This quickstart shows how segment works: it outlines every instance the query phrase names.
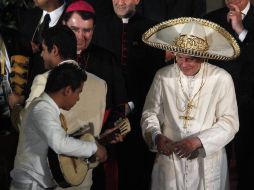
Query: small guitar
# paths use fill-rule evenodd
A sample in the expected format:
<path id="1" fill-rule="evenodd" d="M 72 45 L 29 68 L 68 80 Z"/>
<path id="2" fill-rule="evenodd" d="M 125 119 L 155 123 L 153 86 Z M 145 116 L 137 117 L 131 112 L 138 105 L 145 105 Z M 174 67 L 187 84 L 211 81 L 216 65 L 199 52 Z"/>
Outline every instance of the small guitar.
<path id="1" fill-rule="evenodd" d="M 50 168 L 52 173 L 55 180 L 59 186 L 64 188 L 73 186 L 77 186 L 81 184 L 85 178 L 89 169 L 95 168 L 99 163 L 92 157 L 85 159 L 56 154 L 52 149 L 49 149 L 48 154 L 48 159 Z M 114 130 L 110 133 L 106 134 L 102 134 L 99 138 L 95 138 L 89 131 L 85 130 L 86 132 L 82 134 L 82 129 L 70 135 L 76 138 L 78 138 L 84 141 L 88 141 L 93 142 L 97 141 L 104 146 L 113 140 L 117 134 L 124 135 L 130 132 L 131 130 L 130 124 L 128 119 L 124 117 L 124 119 L 117 121 L 115 124 Z"/>

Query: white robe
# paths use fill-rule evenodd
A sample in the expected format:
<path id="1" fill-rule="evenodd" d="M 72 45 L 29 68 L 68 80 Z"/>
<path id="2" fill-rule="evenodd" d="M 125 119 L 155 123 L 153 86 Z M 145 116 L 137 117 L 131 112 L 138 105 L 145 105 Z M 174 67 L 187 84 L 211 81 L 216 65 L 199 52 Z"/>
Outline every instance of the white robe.
<path id="1" fill-rule="evenodd" d="M 161 154 L 157 154 L 152 173 L 152 190 L 214 190 L 222 190 L 229 189 L 227 161 L 225 147 L 234 137 L 239 128 L 238 113 L 234 85 L 231 77 L 227 72 L 222 69 L 212 65 L 202 63 L 200 71 L 191 79 L 180 72 L 177 65 L 171 65 L 158 70 L 146 99 L 143 111 L 141 123 L 143 136 L 152 151 L 157 151 L 153 141 L 156 134 L 163 134 L 173 141 L 178 141 L 190 136 L 197 136 L 202 142 L 203 148 L 199 149 L 199 153 L 198 157 L 192 160 L 181 159 L 174 154 L 167 156 Z M 188 125 L 186 129 L 183 128 L 184 124 L 184 120 L 178 117 L 185 115 L 184 108 L 185 108 L 186 98 L 183 93 L 183 89 L 188 94 L 190 90 L 188 86 L 189 80 L 193 80 L 191 97 L 199 90 L 203 79 L 204 85 L 194 99 L 195 106 L 189 115 L 195 119 L 188 121 Z M 179 71 L 181 76 L 182 88 L 179 81 Z"/>

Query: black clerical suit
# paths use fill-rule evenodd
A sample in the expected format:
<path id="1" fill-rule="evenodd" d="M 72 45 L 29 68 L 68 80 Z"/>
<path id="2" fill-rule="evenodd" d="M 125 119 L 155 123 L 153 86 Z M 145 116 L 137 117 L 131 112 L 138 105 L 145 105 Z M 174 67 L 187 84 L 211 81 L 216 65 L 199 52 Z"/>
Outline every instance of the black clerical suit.
<path id="1" fill-rule="evenodd" d="M 225 69 L 232 75 L 235 85 L 238 104 L 240 126 L 239 131 L 236 136 L 233 142 L 235 146 L 238 176 L 238 189 L 248 189 L 252 184 L 252 171 L 254 170 L 254 166 L 253 162 L 254 158 L 250 152 L 250 144 L 253 144 L 253 132 L 252 134 L 254 123 L 254 66 L 254 57 L 253 53 L 254 47 L 254 7 L 251 5 L 249 10 L 243 21 L 244 28 L 248 30 L 247 35 L 243 42 L 240 41 L 237 35 L 233 30 L 230 23 L 227 20 L 227 15 L 229 11 L 227 7 L 211 12 L 204 17 L 209 20 L 213 21 L 217 23 L 229 31 L 233 35 L 240 45 L 241 51 L 240 57 L 235 60 L 226 62 L 216 62 L 215 64 Z"/>
<path id="2" fill-rule="evenodd" d="M 113 13 L 112 0 L 85 0 L 89 3 L 94 7 L 96 14 L 96 18 L 99 18 L 107 16 L 112 14 Z"/>
<path id="3" fill-rule="evenodd" d="M 124 79 L 121 70 L 120 66 L 116 63 L 116 58 L 113 53 L 101 47 L 90 44 L 88 48 L 83 52 L 85 53 L 81 53 L 82 64 L 81 65 L 82 68 L 106 81 L 107 85 L 107 92 L 106 105 L 107 109 L 116 107 L 117 106 L 121 104 L 127 103 L 127 93 L 126 91 Z"/>
<path id="4" fill-rule="evenodd" d="M 138 7 L 138 11 L 139 11 L 146 17 L 159 22 L 164 21 L 170 19 L 181 17 L 200 17 L 204 15 L 206 11 L 206 1 L 204 0 L 144 0 L 142 1 L 141 1 Z"/>
<path id="5" fill-rule="evenodd" d="M 129 116 L 132 128 L 131 133 L 126 137 L 124 141 L 118 145 L 119 171 L 120 185 L 119 189 L 123 190 L 128 189 L 136 190 L 144 189 L 148 189 L 153 161 L 153 155 L 149 151 L 142 138 L 140 127 L 140 122 L 144 101 L 156 71 L 164 65 L 164 51 L 150 47 L 142 42 L 142 34 L 152 26 L 155 24 L 155 23 L 136 14 L 130 18 L 127 27 L 126 36 L 127 34 L 127 54 L 126 65 L 121 65 L 126 84 L 129 101 L 134 101 L 135 108 Z M 122 31 L 123 27 L 122 20 L 114 14 L 108 17 L 101 18 L 101 20 L 97 20 L 94 36 L 94 42 L 116 54 L 118 58 L 118 63 L 121 64 Z"/>
<path id="6" fill-rule="evenodd" d="M 127 94 L 125 84 L 124 78 L 122 74 L 120 65 L 116 61 L 116 56 L 111 52 L 101 47 L 91 44 L 90 44 L 88 48 L 78 56 L 78 61 L 81 67 L 87 71 L 94 74 L 102 79 L 106 81 L 107 85 L 106 108 L 109 114 L 103 125 L 102 134 L 106 129 L 114 127 L 114 122 L 124 115 L 124 110 L 120 110 L 119 108 L 128 102 Z M 98 189 L 103 190 L 108 182 L 115 183 L 113 176 L 108 176 L 108 170 L 104 171 L 104 166 L 105 165 L 101 164 L 93 170 L 93 184 L 92 189 Z M 113 169 L 117 163 L 115 155 L 115 145 L 107 145 L 108 159 L 105 163 Z M 112 169 L 112 172 L 117 173 L 117 170 Z"/>

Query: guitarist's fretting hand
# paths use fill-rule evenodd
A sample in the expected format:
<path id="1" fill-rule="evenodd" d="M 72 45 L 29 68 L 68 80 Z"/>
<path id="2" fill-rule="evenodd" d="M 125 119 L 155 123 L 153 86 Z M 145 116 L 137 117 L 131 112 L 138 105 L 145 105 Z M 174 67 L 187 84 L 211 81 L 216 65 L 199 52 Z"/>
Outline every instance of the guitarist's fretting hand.
<path id="1" fill-rule="evenodd" d="M 107 160 L 107 153 L 106 148 L 98 143 L 96 143 L 98 148 L 97 149 L 96 153 L 95 154 L 96 160 L 100 162 L 103 162 Z"/>
<path id="2" fill-rule="evenodd" d="M 121 142 L 123 142 L 123 140 L 125 136 L 126 135 L 122 135 L 118 133 L 116 133 L 113 139 L 112 140 L 111 142 L 110 140 L 110 144 L 115 144 Z M 102 137 L 111 133 L 119 127 L 115 127 L 111 129 L 107 129 L 101 136 Z"/>
<path id="3" fill-rule="evenodd" d="M 114 139 L 109 143 L 114 144 L 121 142 L 123 142 L 123 140 L 125 136 L 126 135 L 116 134 Z"/>

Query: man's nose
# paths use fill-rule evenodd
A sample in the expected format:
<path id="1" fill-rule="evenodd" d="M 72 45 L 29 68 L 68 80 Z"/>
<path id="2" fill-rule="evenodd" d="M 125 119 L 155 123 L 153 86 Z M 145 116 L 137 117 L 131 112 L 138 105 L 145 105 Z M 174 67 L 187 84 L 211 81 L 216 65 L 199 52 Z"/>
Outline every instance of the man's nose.
<path id="1" fill-rule="evenodd" d="M 78 38 L 80 39 L 84 39 L 85 37 L 85 32 L 83 30 L 79 30 L 77 33 Z"/>
<path id="2" fill-rule="evenodd" d="M 119 0 L 119 3 L 120 5 L 125 4 L 125 0 Z"/>
<path id="3" fill-rule="evenodd" d="M 181 59 L 180 63 L 182 67 L 186 67 L 188 64 L 188 62 L 186 58 L 181 58 Z"/>

